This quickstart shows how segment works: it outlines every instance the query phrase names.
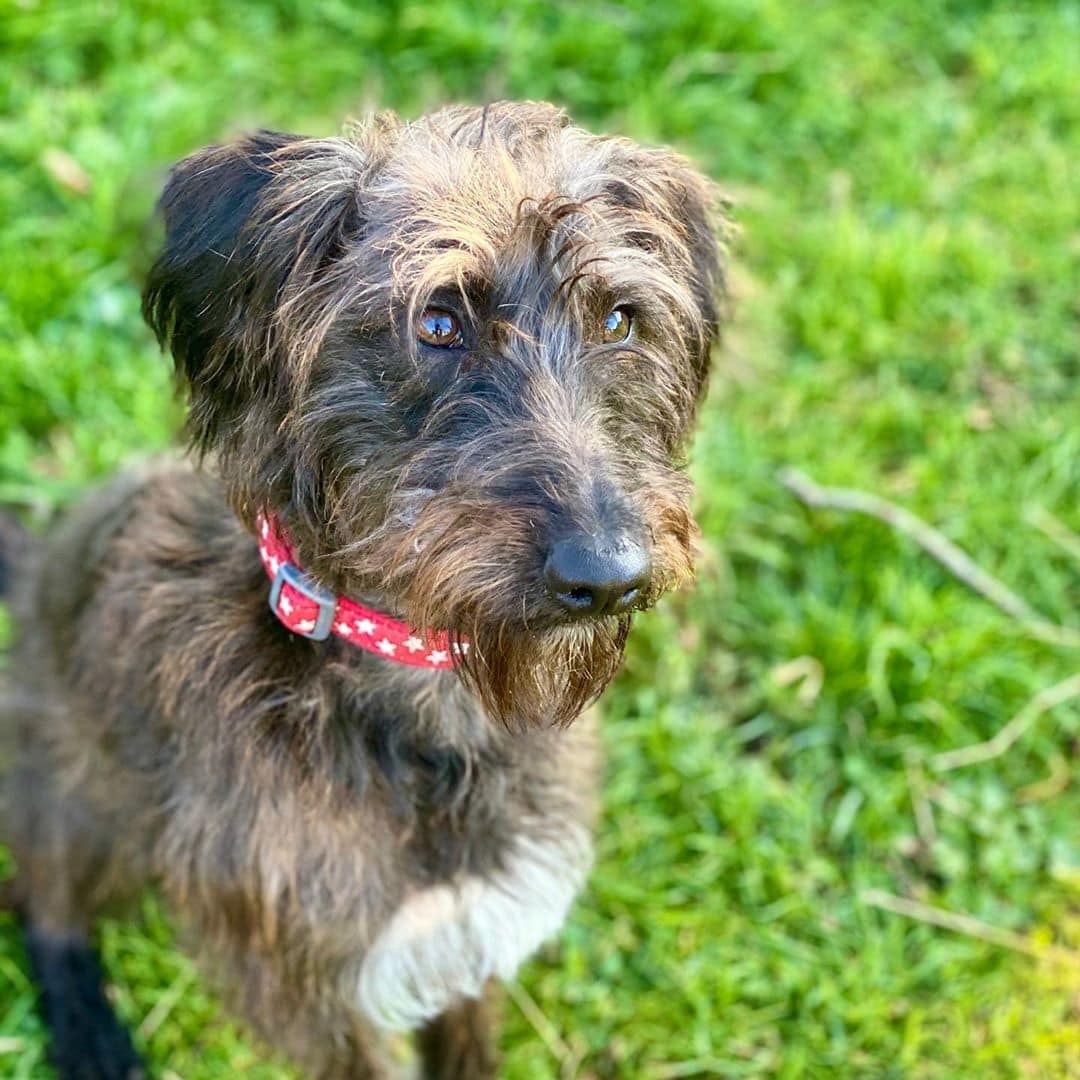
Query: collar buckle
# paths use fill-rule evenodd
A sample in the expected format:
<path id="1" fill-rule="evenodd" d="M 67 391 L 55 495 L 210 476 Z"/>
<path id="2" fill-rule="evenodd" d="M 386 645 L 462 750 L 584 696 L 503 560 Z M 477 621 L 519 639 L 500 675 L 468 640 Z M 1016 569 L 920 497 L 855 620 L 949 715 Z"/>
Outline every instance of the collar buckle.
<path id="1" fill-rule="evenodd" d="M 319 586 L 291 562 L 282 561 L 272 581 L 269 597 L 269 606 L 274 615 L 291 631 L 311 640 L 322 641 L 330 637 L 337 610 L 337 598 L 335 594 Z M 305 599 L 317 605 L 318 612 L 312 627 L 301 620 L 286 620 L 281 607 L 283 586 L 287 585 Z"/>

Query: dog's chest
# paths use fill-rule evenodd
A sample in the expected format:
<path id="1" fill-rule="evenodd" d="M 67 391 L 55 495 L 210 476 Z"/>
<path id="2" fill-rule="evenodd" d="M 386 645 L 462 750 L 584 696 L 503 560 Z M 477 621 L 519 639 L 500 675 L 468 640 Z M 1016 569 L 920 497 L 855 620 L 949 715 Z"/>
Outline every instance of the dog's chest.
<path id="1" fill-rule="evenodd" d="M 523 960 L 560 928 L 591 864 L 591 845 L 586 828 L 574 822 L 546 823 L 543 829 L 523 830 L 512 839 L 499 869 L 487 875 L 464 875 L 449 883 L 411 892 L 371 943 L 355 977 L 356 1000 L 362 1012 L 384 1028 L 411 1029 L 438 1014 L 459 997 L 478 997 L 489 977 L 511 978 Z"/>

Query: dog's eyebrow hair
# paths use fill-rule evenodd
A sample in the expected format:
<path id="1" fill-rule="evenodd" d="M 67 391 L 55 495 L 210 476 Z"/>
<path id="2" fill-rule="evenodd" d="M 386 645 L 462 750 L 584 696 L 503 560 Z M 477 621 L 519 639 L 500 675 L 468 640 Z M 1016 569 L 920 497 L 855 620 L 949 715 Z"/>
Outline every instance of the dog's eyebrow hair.
<path id="1" fill-rule="evenodd" d="M 538 305 L 524 302 L 504 301 L 497 305 L 496 310 L 513 309 L 521 311 L 530 312 L 536 314 L 541 314 Z"/>

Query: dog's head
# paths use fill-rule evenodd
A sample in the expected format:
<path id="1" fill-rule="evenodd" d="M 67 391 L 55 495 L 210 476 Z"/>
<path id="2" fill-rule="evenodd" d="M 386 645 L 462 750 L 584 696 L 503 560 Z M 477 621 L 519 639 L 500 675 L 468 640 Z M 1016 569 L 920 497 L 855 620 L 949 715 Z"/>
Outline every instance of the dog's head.
<path id="1" fill-rule="evenodd" d="M 190 388 L 192 440 L 218 457 L 238 512 L 250 524 L 263 506 L 278 512 L 308 573 L 337 591 L 380 599 L 417 625 L 449 629 L 473 645 L 462 673 L 494 714 L 510 722 L 566 722 L 608 683 L 620 660 L 630 615 L 690 574 L 695 530 L 681 458 L 705 382 L 722 287 L 715 200 L 710 185 L 676 154 L 585 133 L 548 104 L 502 103 L 484 108 L 449 108 L 411 125 L 382 115 L 339 139 L 310 139 L 267 133 L 195 154 L 176 167 L 162 196 L 167 240 L 148 282 L 144 310 Z"/>

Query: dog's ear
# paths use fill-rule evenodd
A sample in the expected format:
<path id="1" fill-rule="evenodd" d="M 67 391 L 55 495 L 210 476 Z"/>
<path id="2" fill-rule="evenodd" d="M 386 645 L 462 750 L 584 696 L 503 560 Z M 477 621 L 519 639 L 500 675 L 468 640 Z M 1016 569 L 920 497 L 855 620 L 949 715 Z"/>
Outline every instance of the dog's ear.
<path id="1" fill-rule="evenodd" d="M 722 323 L 727 302 L 726 255 L 725 242 L 730 228 L 726 216 L 727 205 L 714 184 L 675 155 L 671 155 L 673 159 L 671 196 L 674 215 L 682 224 L 691 260 L 690 283 L 702 315 L 707 337 L 703 343 L 699 363 L 703 380 L 707 372 L 710 350 Z"/>
<path id="2" fill-rule="evenodd" d="M 360 147 L 341 139 L 309 139 L 265 130 L 228 145 L 208 147 L 183 160 L 172 170 L 160 201 L 166 232 L 164 246 L 150 272 L 143 295 L 143 313 L 162 345 L 171 348 L 178 376 L 190 386 L 189 428 L 194 442 L 205 450 L 228 428 L 242 423 L 253 396 L 282 399 L 290 374 L 282 356 L 279 309 L 289 296 L 308 288 L 361 229 L 360 189 L 364 158 Z"/>
<path id="3" fill-rule="evenodd" d="M 607 186 L 607 196 L 634 215 L 639 223 L 633 235 L 641 246 L 656 252 L 689 287 L 697 314 L 696 325 L 688 343 L 693 365 L 693 399 L 699 402 L 706 388 L 711 350 L 727 311 L 726 245 L 731 229 L 727 216 L 728 205 L 713 182 L 700 173 L 687 159 L 669 149 L 648 149 L 621 140 L 612 165 L 614 176 Z"/>

